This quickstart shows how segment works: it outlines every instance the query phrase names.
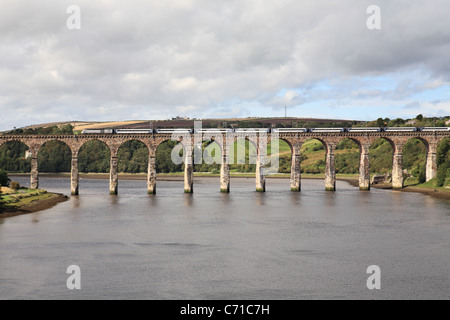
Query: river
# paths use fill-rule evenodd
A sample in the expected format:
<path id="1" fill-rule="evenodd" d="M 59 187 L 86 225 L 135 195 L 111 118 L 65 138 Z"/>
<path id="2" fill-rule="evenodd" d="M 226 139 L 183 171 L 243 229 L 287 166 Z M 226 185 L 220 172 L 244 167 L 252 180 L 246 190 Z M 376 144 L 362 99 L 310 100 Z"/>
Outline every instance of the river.
<path id="1" fill-rule="evenodd" d="M 303 192 L 297 193 L 289 191 L 289 179 L 268 179 L 266 194 L 254 192 L 254 179 L 232 178 L 230 194 L 220 194 L 218 178 L 195 178 L 194 194 L 183 194 L 183 181 L 158 181 L 157 195 L 146 195 L 146 180 L 120 180 L 118 197 L 109 195 L 108 180 L 82 179 L 80 185 L 80 195 L 47 210 L 0 220 L 0 299 L 449 299 L 450 292 L 450 202 L 415 193 L 375 189 L 365 193 L 343 181 L 337 181 L 337 192 L 325 192 L 323 180 L 302 180 Z M 70 194 L 70 179 L 41 177 L 41 187 L 50 191 Z M 81 290 L 69 290 L 66 286 L 68 265 L 78 265 L 81 270 Z M 381 271 L 381 290 L 369 290 L 366 285 L 369 265 L 378 265 Z M 30 180 L 24 177 L 13 177 L 24 185 Z"/>

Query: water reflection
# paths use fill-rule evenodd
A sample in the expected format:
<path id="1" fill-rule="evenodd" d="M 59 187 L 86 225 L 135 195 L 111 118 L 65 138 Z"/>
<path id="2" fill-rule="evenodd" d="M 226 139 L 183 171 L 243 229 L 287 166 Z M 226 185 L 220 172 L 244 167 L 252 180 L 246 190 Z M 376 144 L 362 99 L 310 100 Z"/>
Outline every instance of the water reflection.
<path id="1" fill-rule="evenodd" d="M 184 193 L 184 205 L 188 207 L 191 207 L 193 203 L 193 201 L 194 195 L 191 193 Z"/>
<path id="2" fill-rule="evenodd" d="M 261 206 L 265 205 L 266 194 L 261 192 L 255 192 L 255 205 L 257 206 Z"/>
<path id="3" fill-rule="evenodd" d="M 73 196 L 71 197 L 72 201 L 71 202 L 74 209 L 75 209 L 79 208 L 81 204 L 80 204 L 82 197 L 81 198 L 78 194 L 77 196 Z"/>
<path id="4" fill-rule="evenodd" d="M 82 194 L 41 213 L 0 220 L 0 299 L 25 298 L 72 299 L 74 293 L 66 289 L 64 275 L 68 265 L 79 264 L 84 271 L 83 297 L 121 299 L 319 299 L 328 298 L 357 299 L 448 298 L 448 290 L 450 227 L 449 221 L 450 203 L 418 194 L 375 189 L 365 193 L 345 183 L 338 183 L 336 192 L 324 192 L 323 180 L 303 180 L 301 192 L 290 192 L 288 179 L 271 179 L 267 193 L 254 192 L 254 179 L 233 179 L 230 194 L 219 193 L 216 179 L 196 180 L 195 194 L 183 194 L 182 181 L 158 181 L 158 194 L 146 195 L 146 181 L 139 182 L 122 180 L 119 196 L 108 196 L 108 181 L 84 179 Z M 370 264 L 382 266 L 384 282 L 390 284 L 377 292 L 367 291 L 365 271 Z M 42 178 L 42 185 L 51 191 L 70 192 L 68 180 Z"/>

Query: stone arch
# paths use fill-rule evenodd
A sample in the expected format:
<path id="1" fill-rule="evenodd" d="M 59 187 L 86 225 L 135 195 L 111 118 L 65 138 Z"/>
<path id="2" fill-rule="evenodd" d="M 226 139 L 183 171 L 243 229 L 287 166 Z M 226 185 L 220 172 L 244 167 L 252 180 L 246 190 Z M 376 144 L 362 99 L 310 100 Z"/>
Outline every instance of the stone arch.
<path id="1" fill-rule="evenodd" d="M 116 156 L 113 152 L 111 144 L 108 140 L 101 137 L 93 137 L 88 139 L 84 139 L 79 142 L 76 152 L 76 157 L 73 157 L 72 166 L 72 186 L 71 191 L 73 195 L 78 195 L 78 179 L 79 171 L 86 173 L 90 172 L 107 173 L 109 170 L 110 176 L 110 194 L 117 194 L 117 183 L 118 179 L 117 172 L 113 170 L 117 168 L 117 160 Z M 100 143 L 96 152 L 91 149 L 97 146 L 92 146 L 92 143 Z M 86 155 L 83 151 L 87 148 Z M 101 146 L 105 149 L 100 149 L 100 144 Z"/>
<path id="2" fill-rule="evenodd" d="M 252 132 L 247 133 L 245 132 L 238 132 L 227 136 L 227 143 L 224 149 L 227 156 L 227 163 L 221 167 L 221 192 L 229 192 L 229 170 L 238 165 L 244 165 L 244 172 L 253 172 L 253 166 L 254 166 L 256 189 L 257 192 L 265 192 L 265 164 L 264 153 L 260 154 L 260 148 L 264 148 L 264 143 L 267 149 L 267 141 L 263 141 L 263 145 L 260 145 L 260 135 Z M 242 141 L 244 142 L 242 146 Z"/>
<path id="3" fill-rule="evenodd" d="M 118 150 L 126 143 L 130 141 L 136 141 L 141 143 L 145 145 L 150 153 L 150 151 L 153 147 L 148 139 L 143 139 L 139 137 L 126 136 L 125 139 L 120 140 L 119 144 L 118 142 L 118 146 L 117 150 Z"/>
<path id="4" fill-rule="evenodd" d="M 189 141 L 184 143 L 185 144 L 193 144 L 194 137 L 190 134 L 180 134 L 180 136 L 175 140 L 172 139 L 172 135 L 168 134 L 161 134 L 160 137 L 159 137 L 154 140 L 154 143 L 153 147 L 155 151 L 162 143 L 169 141 L 176 141 L 180 143 L 182 143 L 185 139 Z"/>
<path id="5" fill-rule="evenodd" d="M 402 152 L 402 148 L 400 146 L 404 145 L 399 141 L 397 141 L 389 137 L 389 136 L 382 135 L 378 137 L 376 137 L 371 140 L 371 145 L 375 140 L 382 139 L 388 142 L 391 146 L 394 154 L 401 152 Z"/>
<path id="6" fill-rule="evenodd" d="M 336 145 L 337 145 L 342 142 L 346 140 L 347 139 L 353 141 L 358 147 L 361 153 L 362 149 L 363 144 L 364 146 L 364 142 L 358 138 L 357 137 L 349 136 L 345 137 L 345 136 L 343 137 L 338 137 L 340 138 L 336 140 Z"/>
<path id="7" fill-rule="evenodd" d="M 23 139 L 19 137 L 13 137 L 11 138 L 5 139 L 1 139 L 0 142 L 0 148 L 3 144 L 15 141 L 22 143 L 27 146 L 29 150 L 36 149 L 32 147 L 35 145 L 29 143 L 28 139 Z"/>
<path id="8" fill-rule="evenodd" d="M 84 140 L 80 143 L 78 148 L 77 149 L 77 156 L 79 156 L 79 153 L 82 148 L 86 146 L 86 144 L 92 141 L 97 141 L 101 142 L 108 147 L 109 152 L 112 154 L 112 149 L 108 139 L 103 139 L 99 137 L 100 138 L 93 138 Z"/>

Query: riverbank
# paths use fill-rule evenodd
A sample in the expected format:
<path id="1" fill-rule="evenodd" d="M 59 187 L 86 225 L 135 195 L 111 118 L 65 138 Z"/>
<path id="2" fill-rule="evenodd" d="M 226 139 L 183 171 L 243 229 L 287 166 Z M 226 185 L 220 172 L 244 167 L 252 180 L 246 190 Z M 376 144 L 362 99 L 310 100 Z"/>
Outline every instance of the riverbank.
<path id="1" fill-rule="evenodd" d="M 396 189 L 395 191 L 420 193 L 441 199 L 450 200 L 450 189 L 446 188 L 436 188 L 427 184 L 421 185 L 408 185 L 401 189 Z M 157 175 L 157 181 L 183 181 L 184 177 L 184 172 L 176 172 L 178 173 L 160 174 Z M 337 174 L 336 177 L 337 180 L 345 181 L 356 187 L 359 187 L 358 174 Z M 119 173 L 119 179 L 130 180 L 147 180 L 147 174 L 143 173 L 134 174 L 124 173 Z M 109 179 L 109 173 L 88 173 L 86 174 L 80 174 L 80 180 L 85 179 Z M 218 174 L 213 174 L 205 172 L 194 172 L 194 177 L 209 178 L 213 178 L 217 179 L 221 176 Z M 230 174 L 231 178 L 255 178 L 255 173 L 239 173 L 231 172 Z M 52 178 L 70 177 L 70 173 L 62 173 L 58 174 L 48 173 L 43 173 L 39 175 Z M 290 179 L 290 174 L 280 173 L 282 174 L 269 175 L 265 177 L 268 179 Z M 324 179 L 324 174 L 302 174 L 302 179 Z M 384 189 L 392 189 L 392 184 L 377 184 L 375 185 L 371 185 L 371 188 Z M 16 176 L 29 176 L 29 174 L 10 174 L 11 177 Z"/>
<path id="2" fill-rule="evenodd" d="M 420 193 L 442 199 L 446 200 L 450 200 L 450 189 L 444 188 L 427 187 L 419 185 L 410 185 L 406 186 L 402 189 L 393 189 L 391 184 L 377 184 L 375 185 L 371 185 L 371 188 L 380 189 L 388 189 L 396 191 L 405 192 L 411 192 Z M 344 178 L 337 179 L 344 180 L 348 182 L 353 186 L 358 187 L 359 183 L 358 179 Z"/>
<path id="3" fill-rule="evenodd" d="M 62 194 L 54 193 L 50 193 L 44 190 L 37 190 L 37 193 L 25 194 L 15 194 L 3 195 L 2 198 L 6 201 L 3 205 L 3 210 L 0 214 L 0 219 L 31 213 L 51 208 L 60 203 L 68 200 L 70 198 Z"/>

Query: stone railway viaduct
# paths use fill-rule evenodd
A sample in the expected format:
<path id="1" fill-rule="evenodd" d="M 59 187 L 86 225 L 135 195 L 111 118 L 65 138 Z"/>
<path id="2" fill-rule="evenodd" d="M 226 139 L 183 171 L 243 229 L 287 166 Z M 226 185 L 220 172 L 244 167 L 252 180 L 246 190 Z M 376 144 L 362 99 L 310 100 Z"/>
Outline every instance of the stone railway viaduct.
<path id="1" fill-rule="evenodd" d="M 290 186 L 292 191 L 301 191 L 300 160 L 300 149 L 303 143 L 310 139 L 317 139 L 324 144 L 326 151 L 325 186 L 326 190 L 334 191 L 336 187 L 335 160 L 335 150 L 338 143 L 347 137 L 358 144 L 360 151 L 359 186 L 361 190 L 370 190 L 369 147 L 376 139 L 383 138 L 390 142 L 393 148 L 392 188 L 403 188 L 403 148 L 407 141 L 414 138 L 420 139 L 425 145 L 427 149 L 426 172 L 427 181 L 435 177 L 437 169 L 437 148 L 439 143 L 450 136 L 450 132 L 384 132 L 350 133 L 279 133 L 278 138 L 285 141 L 290 145 L 292 153 Z M 56 140 L 65 143 L 72 151 L 71 176 L 71 194 L 79 195 L 78 153 L 83 144 L 91 140 L 98 140 L 106 144 L 110 150 L 110 194 L 118 194 L 118 161 L 117 156 L 120 146 L 127 141 L 134 140 L 142 142 L 147 146 L 149 153 L 147 185 L 149 194 L 156 193 L 156 149 L 162 142 L 173 139 L 171 134 L 83 134 L 79 135 L 0 135 L 0 146 L 10 141 L 19 141 L 27 145 L 31 153 L 31 188 L 38 188 L 39 184 L 38 159 L 37 155 L 41 147 L 47 142 Z M 184 144 L 192 148 L 194 141 L 215 140 L 220 146 L 222 153 L 222 158 L 220 174 L 220 191 L 225 192 L 230 192 L 229 151 L 229 146 L 236 139 L 246 139 L 252 141 L 257 146 L 256 169 L 256 191 L 265 191 L 264 156 L 260 151 L 261 146 L 266 146 L 272 137 L 269 132 L 263 140 L 257 133 L 233 133 L 232 138 L 217 139 L 213 136 L 207 139 L 200 134 L 190 134 L 179 139 Z M 185 162 L 184 185 L 185 192 L 193 192 L 193 159 L 192 152 L 185 152 Z"/>

